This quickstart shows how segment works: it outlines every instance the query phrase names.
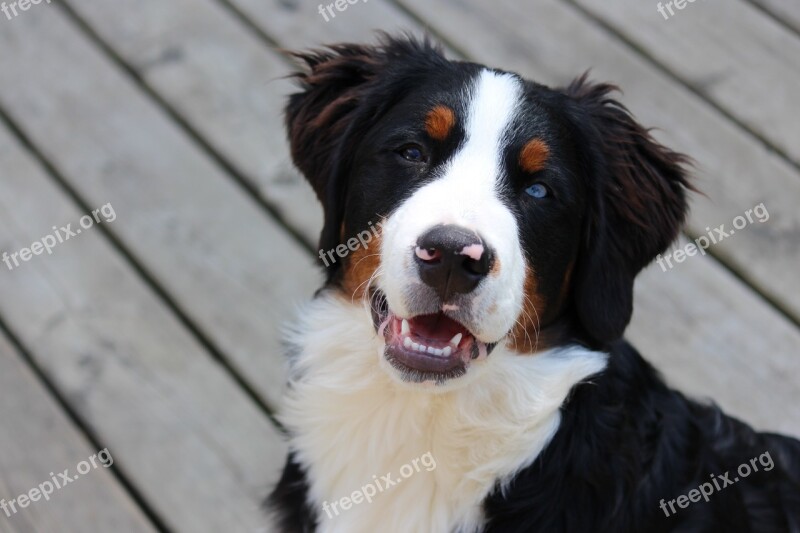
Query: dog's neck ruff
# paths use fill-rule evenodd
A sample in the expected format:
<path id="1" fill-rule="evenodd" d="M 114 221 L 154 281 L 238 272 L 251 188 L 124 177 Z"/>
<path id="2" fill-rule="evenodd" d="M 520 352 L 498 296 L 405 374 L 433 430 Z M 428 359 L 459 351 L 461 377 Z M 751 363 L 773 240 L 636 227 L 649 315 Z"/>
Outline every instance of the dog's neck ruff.
<path id="1" fill-rule="evenodd" d="M 290 448 L 307 475 L 310 505 L 318 515 L 318 532 L 420 531 L 465 533 L 479 531 L 484 524 L 482 501 L 498 486 L 502 488 L 517 472 L 531 464 L 555 434 L 560 424 L 560 409 L 573 386 L 604 369 L 608 355 L 576 346 L 547 350 L 534 355 L 520 356 L 499 346 L 489 358 L 471 369 L 460 387 L 441 391 L 396 382 L 382 367 L 383 341 L 375 332 L 368 310 L 359 302 L 353 302 L 333 292 L 324 292 L 308 305 L 287 338 L 293 347 L 289 386 L 280 418 L 291 434 Z M 386 486 L 369 499 L 343 509 L 340 500 L 375 483 Z M 419 459 L 429 453 L 436 465 L 421 465 Z M 417 459 L 417 467 L 403 467 Z M 386 473 L 395 484 L 389 486 Z"/>

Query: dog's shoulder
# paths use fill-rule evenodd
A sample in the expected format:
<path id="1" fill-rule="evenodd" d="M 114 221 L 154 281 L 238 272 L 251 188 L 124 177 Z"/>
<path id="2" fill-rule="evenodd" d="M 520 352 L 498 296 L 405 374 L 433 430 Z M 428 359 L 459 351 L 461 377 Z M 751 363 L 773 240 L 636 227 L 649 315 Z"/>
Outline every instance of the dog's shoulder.
<path id="1" fill-rule="evenodd" d="M 626 341 L 614 344 L 606 369 L 590 381 L 579 384 L 563 407 L 561 427 L 548 446 L 532 465 L 520 472 L 506 490 L 493 493 L 485 503 L 488 521 L 487 532 L 562 531 L 680 531 L 691 524 L 706 524 L 708 529 L 685 529 L 695 531 L 800 531 L 800 441 L 784 436 L 756 432 L 746 424 L 723 413 L 717 406 L 696 402 L 669 388 L 655 369 Z M 664 511 L 659 503 L 671 501 L 706 483 L 714 492 L 698 502 Z M 738 476 L 739 465 L 750 465 L 742 469 L 748 476 Z"/>

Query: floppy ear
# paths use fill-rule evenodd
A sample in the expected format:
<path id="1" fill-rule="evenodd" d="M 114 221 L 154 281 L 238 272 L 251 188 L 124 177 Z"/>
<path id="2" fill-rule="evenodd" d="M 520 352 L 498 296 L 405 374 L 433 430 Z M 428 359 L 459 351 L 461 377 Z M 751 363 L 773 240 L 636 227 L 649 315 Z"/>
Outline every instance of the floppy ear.
<path id="1" fill-rule="evenodd" d="M 338 44 L 326 49 L 306 52 L 290 52 L 291 56 L 301 61 L 307 70 L 293 74 L 303 90 L 290 96 L 285 112 L 285 119 L 294 163 L 303 172 L 324 206 L 326 199 L 326 190 L 340 142 L 350 125 L 369 83 L 382 68 L 383 58 L 382 50 L 377 47 L 354 44 Z"/>
<path id="2" fill-rule="evenodd" d="M 323 249 L 332 249 L 338 243 L 346 193 L 346 177 L 343 172 L 348 154 L 343 153 L 342 146 L 354 125 L 357 112 L 370 83 L 383 67 L 384 59 L 383 51 L 377 47 L 353 44 L 340 44 L 321 50 L 306 52 L 290 52 L 292 56 L 303 63 L 306 69 L 293 75 L 299 82 L 301 91 L 290 96 L 285 112 L 285 119 L 293 161 L 312 186 L 325 211 L 325 223 L 320 240 Z"/>
<path id="3" fill-rule="evenodd" d="M 690 163 L 688 158 L 657 143 L 646 129 L 637 123 L 625 107 L 608 95 L 618 89 L 612 85 L 589 83 L 585 74 L 566 88 L 566 94 L 575 104 L 572 117 L 583 146 L 579 147 L 591 195 L 585 235 L 580 254 L 573 293 L 579 321 L 592 340 L 603 346 L 620 338 L 631 318 L 633 307 L 633 288 L 635 276 L 676 238 L 683 224 L 687 210 L 686 190 L 696 190 L 689 184 L 685 167 Z"/>

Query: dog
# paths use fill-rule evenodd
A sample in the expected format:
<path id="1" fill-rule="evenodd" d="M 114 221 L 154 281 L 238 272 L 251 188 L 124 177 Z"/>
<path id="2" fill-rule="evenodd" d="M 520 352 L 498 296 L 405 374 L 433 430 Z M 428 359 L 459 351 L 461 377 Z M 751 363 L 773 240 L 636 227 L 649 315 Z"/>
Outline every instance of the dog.
<path id="1" fill-rule="evenodd" d="M 615 86 L 591 82 L 585 74 L 564 88 L 552 89 L 509 72 L 447 58 L 431 40 L 383 35 L 377 45 L 343 44 L 293 54 L 304 67 L 295 75 L 301 90 L 290 96 L 285 117 L 293 159 L 325 208 L 320 257 L 325 260 L 326 281 L 287 332 L 290 378 L 279 418 L 287 430 L 290 450 L 283 475 L 267 501 L 280 532 L 522 532 L 800 531 L 800 441 L 754 430 L 712 406 L 700 404 L 671 389 L 622 335 L 632 315 L 634 277 L 678 236 L 688 209 L 690 159 L 659 144 L 614 97 Z"/>

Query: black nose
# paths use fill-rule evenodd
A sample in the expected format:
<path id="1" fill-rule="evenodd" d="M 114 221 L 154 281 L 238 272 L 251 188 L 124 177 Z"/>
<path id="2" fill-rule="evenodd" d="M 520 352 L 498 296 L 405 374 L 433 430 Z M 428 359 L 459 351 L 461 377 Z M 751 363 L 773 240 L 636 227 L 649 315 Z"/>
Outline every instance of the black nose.
<path id="1" fill-rule="evenodd" d="M 418 238 L 415 255 L 422 281 L 435 290 L 443 302 L 447 302 L 453 295 L 459 293 L 463 294 L 471 292 L 490 271 L 494 260 L 494 253 L 475 232 L 456 225 L 440 225 L 434 227 Z"/>

